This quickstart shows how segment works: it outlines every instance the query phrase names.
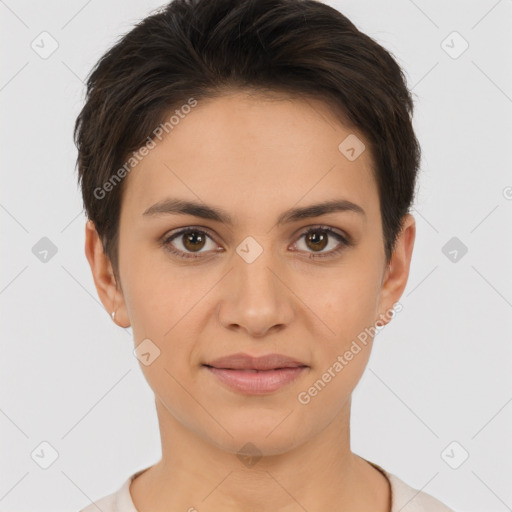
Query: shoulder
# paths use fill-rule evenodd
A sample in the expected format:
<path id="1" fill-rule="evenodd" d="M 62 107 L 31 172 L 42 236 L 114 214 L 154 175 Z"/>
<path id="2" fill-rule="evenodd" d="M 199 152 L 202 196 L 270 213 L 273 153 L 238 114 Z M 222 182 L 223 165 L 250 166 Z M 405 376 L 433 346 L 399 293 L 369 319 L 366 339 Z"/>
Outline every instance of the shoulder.
<path id="1" fill-rule="evenodd" d="M 370 463 L 386 475 L 390 483 L 391 491 L 391 512 L 454 512 L 453 510 L 429 494 L 411 487 L 395 475 L 390 473 L 374 463 Z"/>
<path id="2" fill-rule="evenodd" d="M 114 506 L 116 499 L 116 493 L 110 495 L 100 499 L 92 503 L 88 506 L 78 512 L 97 512 L 99 508 L 103 512 L 113 512 L 118 510 Z"/>
<path id="3" fill-rule="evenodd" d="M 137 512 L 130 495 L 130 484 L 132 480 L 138 473 L 130 476 L 117 491 L 96 501 L 78 512 L 98 512 L 99 509 L 103 512 Z"/>

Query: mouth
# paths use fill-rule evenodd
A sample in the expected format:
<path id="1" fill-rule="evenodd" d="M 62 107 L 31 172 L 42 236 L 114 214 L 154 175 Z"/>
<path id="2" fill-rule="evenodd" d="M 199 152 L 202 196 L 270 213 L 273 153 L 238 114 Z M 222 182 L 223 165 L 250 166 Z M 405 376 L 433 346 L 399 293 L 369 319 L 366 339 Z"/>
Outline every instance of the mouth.
<path id="1" fill-rule="evenodd" d="M 221 369 L 244 370 L 254 370 L 258 371 L 284 369 L 287 368 L 308 367 L 305 363 L 281 354 L 268 354 L 256 357 L 243 353 L 238 353 L 227 356 L 225 356 L 204 364 L 206 366 Z"/>
<path id="2" fill-rule="evenodd" d="M 258 357 L 253 357 L 246 354 L 238 353 L 201 365 L 219 381 L 230 389 L 245 394 L 267 394 L 279 390 L 294 381 L 308 370 L 309 366 L 301 362 L 280 354 L 270 354 Z"/>

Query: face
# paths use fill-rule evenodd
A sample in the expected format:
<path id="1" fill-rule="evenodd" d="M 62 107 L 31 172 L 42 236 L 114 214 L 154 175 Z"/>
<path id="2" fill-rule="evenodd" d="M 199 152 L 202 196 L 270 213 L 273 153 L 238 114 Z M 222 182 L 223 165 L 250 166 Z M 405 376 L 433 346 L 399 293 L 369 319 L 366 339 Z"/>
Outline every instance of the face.
<path id="1" fill-rule="evenodd" d="M 108 311 L 116 310 L 117 324 L 132 327 L 136 347 L 145 340 L 146 363 L 140 367 L 154 392 L 159 414 L 225 451 L 235 453 L 249 441 L 265 454 L 280 454 L 313 438 L 335 419 L 347 418 L 350 396 L 365 369 L 372 344 L 372 327 L 386 324 L 406 284 L 414 237 L 414 218 L 408 217 L 390 266 L 386 266 L 377 187 L 371 172 L 372 160 L 368 149 L 356 157 L 341 144 L 349 136 L 365 143 L 363 135 L 343 126 L 323 101 L 265 97 L 239 92 L 201 102 L 135 166 L 127 178 L 120 218 L 119 255 L 120 290 L 114 287 L 99 270 L 109 265 L 96 244 L 90 223 L 87 232 L 87 251 L 99 293 Z M 204 366 L 220 358 L 241 353 L 254 357 L 276 353 L 295 362 L 274 362 L 270 371 L 233 370 L 228 363 L 218 363 L 217 370 Z M 313 210 L 311 206 L 329 203 L 335 207 Z"/>

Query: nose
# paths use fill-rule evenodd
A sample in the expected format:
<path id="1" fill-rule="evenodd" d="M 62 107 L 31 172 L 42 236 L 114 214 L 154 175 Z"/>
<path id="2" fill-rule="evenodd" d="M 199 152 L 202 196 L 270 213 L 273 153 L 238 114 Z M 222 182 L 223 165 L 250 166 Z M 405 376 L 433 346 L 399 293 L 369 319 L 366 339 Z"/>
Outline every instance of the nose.
<path id="1" fill-rule="evenodd" d="M 268 249 L 263 251 L 258 258 L 250 263 L 238 255 L 234 255 L 234 267 L 223 282 L 222 296 L 218 308 L 218 318 L 224 327 L 231 330 L 245 331 L 250 337 L 261 338 L 271 332 L 276 332 L 285 328 L 291 321 L 295 312 L 293 301 L 293 294 L 287 286 L 285 272 L 272 256 L 272 250 Z"/>

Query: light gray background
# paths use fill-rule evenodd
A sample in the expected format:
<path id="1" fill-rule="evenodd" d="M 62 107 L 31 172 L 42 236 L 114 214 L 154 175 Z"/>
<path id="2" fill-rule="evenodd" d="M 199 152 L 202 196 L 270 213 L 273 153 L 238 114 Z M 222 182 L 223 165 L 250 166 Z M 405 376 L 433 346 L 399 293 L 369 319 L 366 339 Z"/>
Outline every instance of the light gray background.
<path id="1" fill-rule="evenodd" d="M 511 375 L 512 289 L 512 154 L 512 0 L 453 1 L 397 0 L 393 2 L 351 1 L 327 2 L 347 15 L 356 25 L 393 53 L 405 70 L 416 101 L 415 127 L 423 149 L 420 190 L 416 204 L 417 238 L 408 286 L 402 298 L 403 310 L 377 337 L 369 366 L 353 395 L 352 450 L 460 511 L 500 512 L 512 509 L 512 379 Z M 84 253 L 84 216 L 74 168 L 76 152 L 72 139 L 73 123 L 83 103 L 84 80 L 95 62 L 117 38 L 161 3 L 156 1 L 88 0 L 34 2 L 8 0 L 0 2 L 1 73 L 0 78 L 0 133 L 2 185 L 0 191 L 1 264 L 0 281 L 1 341 L 0 374 L 0 510 L 73 511 L 117 489 L 130 474 L 157 461 L 161 451 L 152 394 L 133 355 L 131 332 L 115 326 L 99 301 Z M 60 456 L 48 469 L 42 469 L 30 456 L 43 440 L 50 443 Z M 30 46 L 46 30 L 60 45 L 48 59 L 41 58 Z M 42 237 L 48 237 L 59 251 L 44 264 L 31 250 Z M 466 245 L 469 251 L 454 263 L 441 249 L 454 236 Z M 470 45 L 462 55 L 452 58 L 464 42 L 451 32 L 457 31 Z M 463 454 L 465 449 L 470 457 L 457 469 L 450 468 Z"/>

